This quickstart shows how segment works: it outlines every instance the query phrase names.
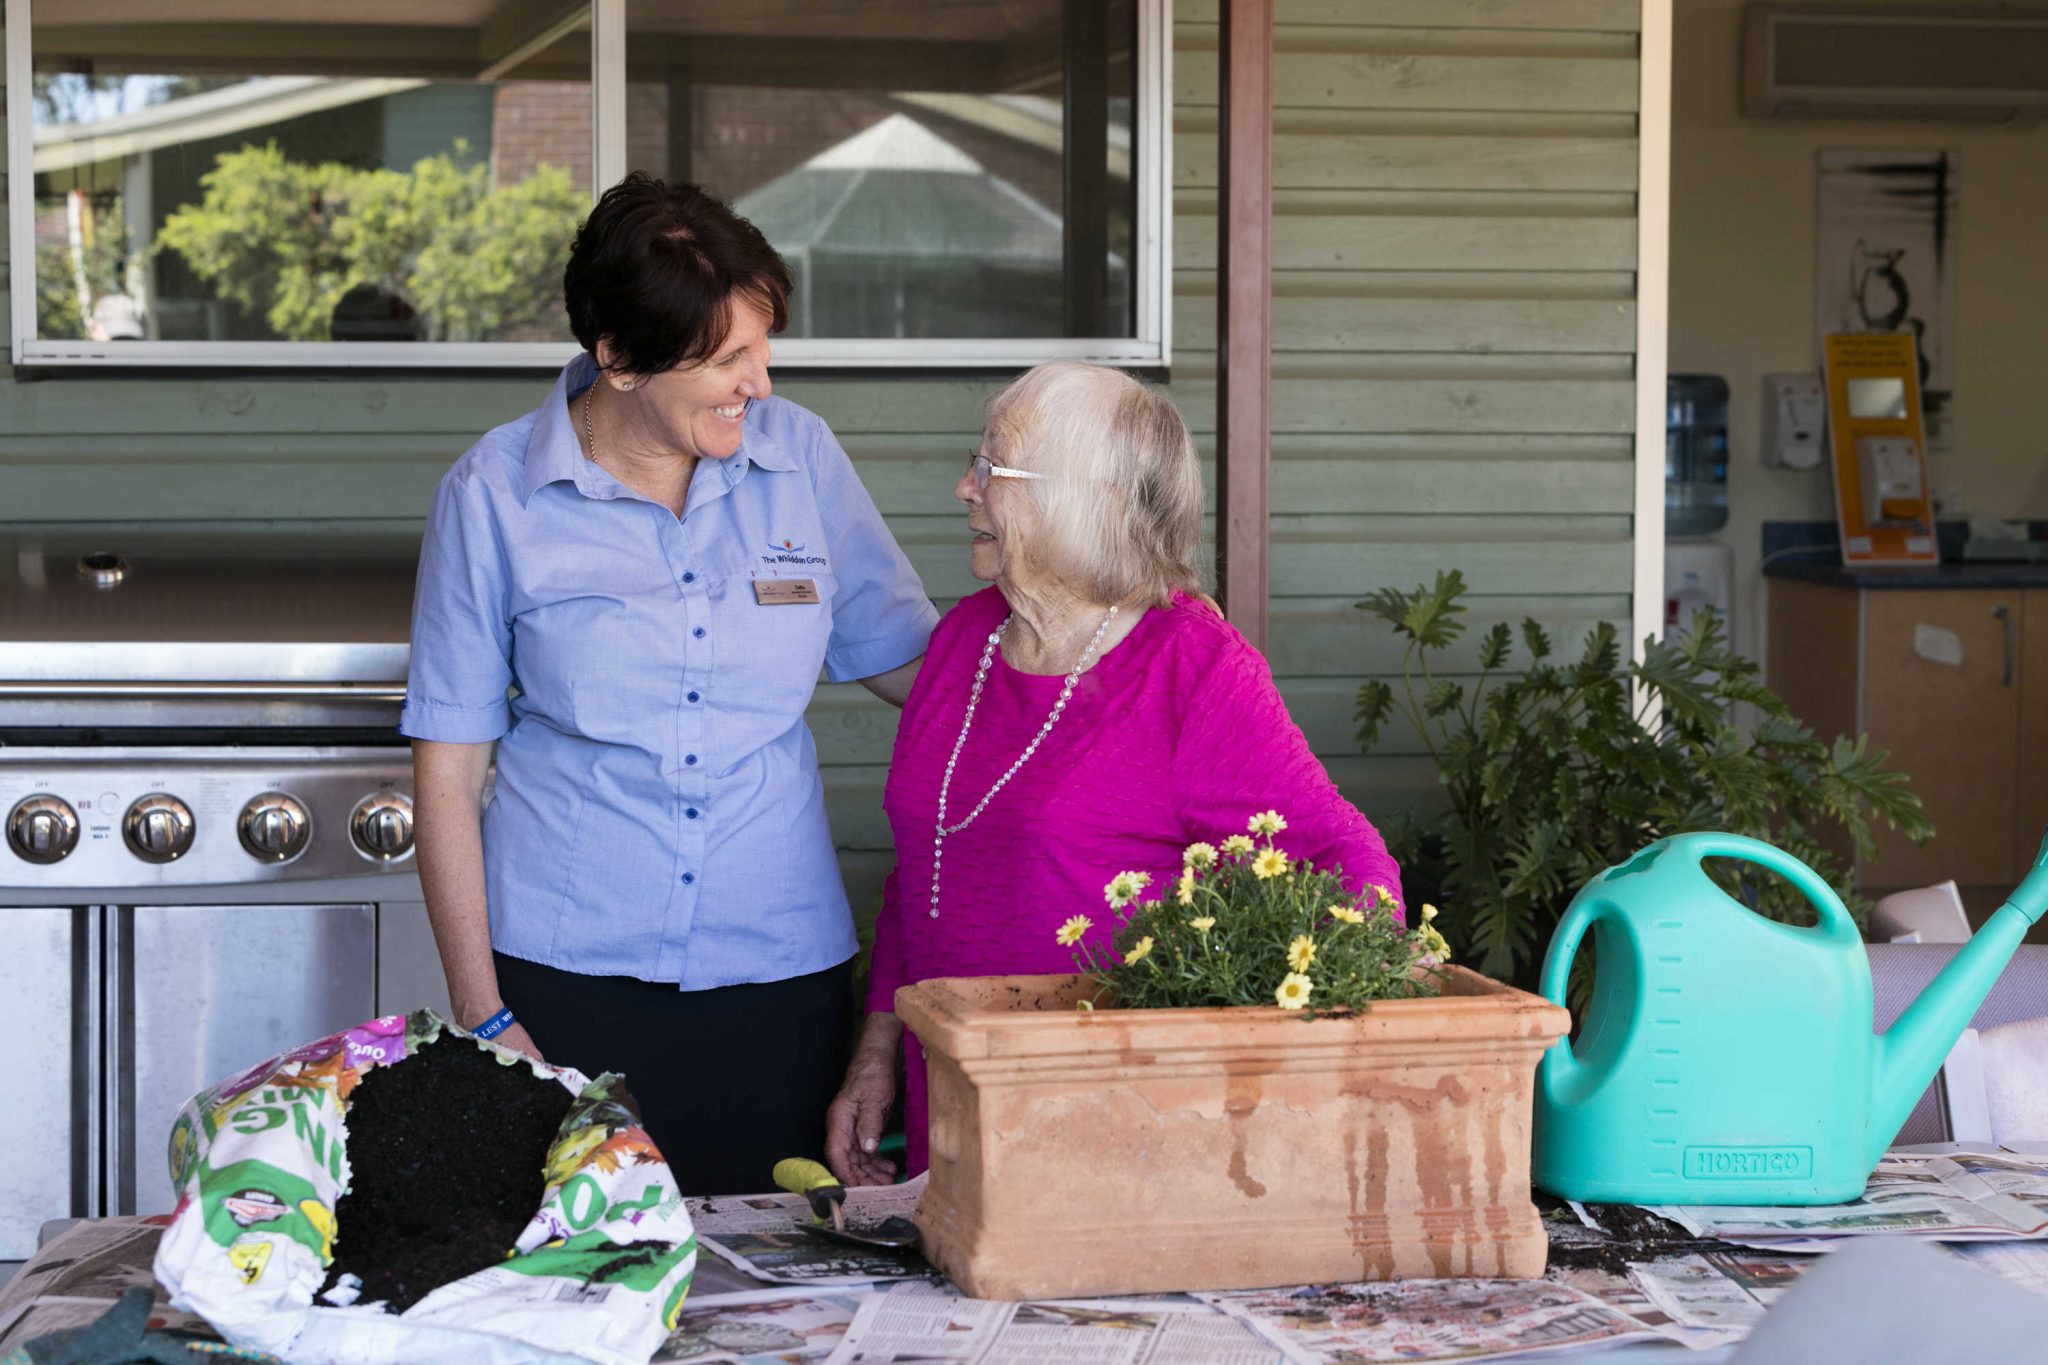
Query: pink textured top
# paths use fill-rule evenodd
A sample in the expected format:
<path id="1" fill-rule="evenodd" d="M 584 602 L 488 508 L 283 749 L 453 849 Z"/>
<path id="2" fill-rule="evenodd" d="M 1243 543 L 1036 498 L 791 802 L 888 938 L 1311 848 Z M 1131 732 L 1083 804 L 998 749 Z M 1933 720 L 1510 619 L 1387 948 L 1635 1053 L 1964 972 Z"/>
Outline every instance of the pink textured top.
<path id="1" fill-rule="evenodd" d="M 867 1009 L 891 1011 L 897 987 L 928 978 L 1074 971 L 1072 951 L 1055 943 L 1055 931 L 1073 914 L 1090 916 L 1090 942 L 1106 942 L 1115 925 L 1102 888 L 1120 870 L 1150 872 L 1155 896 L 1179 874 L 1185 844 L 1243 833 L 1253 813 L 1277 808 L 1289 824 L 1276 841 L 1290 856 L 1341 869 L 1354 890 L 1370 882 L 1400 895 L 1399 873 L 1376 830 L 1339 792 L 1289 716 L 1263 657 L 1207 604 L 1176 594 L 1170 608 L 1150 610 L 1125 639 L 1082 675 L 1061 721 L 971 826 L 945 838 L 938 918 L 929 915 L 939 788 L 960 728 L 982 650 L 1009 610 L 998 589 L 990 588 L 961 601 L 937 626 L 902 717 L 883 800 L 898 853 L 876 929 Z M 964 819 L 1045 723 L 1065 680 L 1010 669 L 998 648 L 949 790 L 948 823 Z M 907 1037 L 906 1114 L 911 1173 L 925 1166 L 925 1068 L 914 1038 Z"/>

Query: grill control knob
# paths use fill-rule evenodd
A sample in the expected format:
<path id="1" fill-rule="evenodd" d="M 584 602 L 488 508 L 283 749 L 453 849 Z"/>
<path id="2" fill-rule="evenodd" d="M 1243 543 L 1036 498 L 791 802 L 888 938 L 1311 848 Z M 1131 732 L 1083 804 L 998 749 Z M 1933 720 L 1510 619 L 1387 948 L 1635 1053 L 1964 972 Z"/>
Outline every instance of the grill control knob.
<path id="1" fill-rule="evenodd" d="M 299 800 L 283 792 L 267 791 L 251 799 L 242 810 L 237 822 L 238 837 L 246 852 L 260 861 L 280 863 L 290 861 L 304 851 L 310 839 L 311 823 L 307 809 Z"/>
<path id="2" fill-rule="evenodd" d="M 174 796 L 159 792 L 140 797 L 129 807 L 123 822 L 123 836 L 131 852 L 145 861 L 158 864 L 174 861 L 190 850 L 196 830 L 195 818 L 189 806 Z"/>
<path id="3" fill-rule="evenodd" d="M 392 791 L 381 791 L 366 797 L 355 807 L 350 819 L 350 835 L 361 855 L 377 861 L 395 861 L 408 855 L 413 849 L 412 801 L 404 794 Z"/>
<path id="4" fill-rule="evenodd" d="M 36 864 L 54 864 L 68 856 L 76 848 L 79 832 L 79 821 L 73 808 L 61 798 L 47 794 L 35 794 L 14 805 L 6 823 L 7 844 L 19 857 Z"/>

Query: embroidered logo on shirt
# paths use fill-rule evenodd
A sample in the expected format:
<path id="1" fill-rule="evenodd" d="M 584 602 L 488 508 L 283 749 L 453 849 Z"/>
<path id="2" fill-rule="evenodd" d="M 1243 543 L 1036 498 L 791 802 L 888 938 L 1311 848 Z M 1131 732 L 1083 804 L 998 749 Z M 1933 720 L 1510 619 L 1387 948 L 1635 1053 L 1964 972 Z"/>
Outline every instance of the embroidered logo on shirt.
<path id="1" fill-rule="evenodd" d="M 769 542 L 767 547 L 771 553 L 762 556 L 762 563 L 770 565 L 824 565 L 827 561 L 824 557 L 806 554 L 806 545 L 786 539 L 780 542 Z"/>

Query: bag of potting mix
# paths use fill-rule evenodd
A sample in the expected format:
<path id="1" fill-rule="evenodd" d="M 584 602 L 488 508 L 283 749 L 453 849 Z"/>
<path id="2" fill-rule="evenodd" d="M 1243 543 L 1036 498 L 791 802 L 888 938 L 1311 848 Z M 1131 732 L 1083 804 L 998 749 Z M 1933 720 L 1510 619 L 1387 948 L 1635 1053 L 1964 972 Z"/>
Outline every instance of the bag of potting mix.
<path id="1" fill-rule="evenodd" d="M 231 1343 L 309 1365 L 405 1362 L 409 1365 L 536 1365 L 540 1362 L 646 1362 L 673 1327 L 695 1269 L 696 1242 L 677 1182 L 644 1130 L 619 1077 L 548 1066 L 474 1037 L 425 1010 L 374 1020 L 260 1064 L 197 1096 L 183 1108 L 170 1135 L 170 1171 L 181 1196 L 153 1267 L 175 1306 L 202 1315 Z"/>

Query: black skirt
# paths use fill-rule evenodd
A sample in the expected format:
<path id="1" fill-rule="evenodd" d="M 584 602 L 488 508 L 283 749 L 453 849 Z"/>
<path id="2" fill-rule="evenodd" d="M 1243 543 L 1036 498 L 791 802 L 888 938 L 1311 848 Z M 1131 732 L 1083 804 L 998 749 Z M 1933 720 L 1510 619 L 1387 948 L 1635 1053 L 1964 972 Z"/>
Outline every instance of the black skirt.
<path id="1" fill-rule="evenodd" d="M 632 978 L 582 975 L 494 953 L 501 995 L 549 1063 L 574 1067 L 593 1077 L 604 1071 L 622 1072 L 652 1137 L 687 1195 L 771 1191 L 773 1164 L 790 1155 L 823 1159 L 825 1111 L 843 1081 L 851 1003 L 848 965 L 781 981 L 693 991 Z"/>

